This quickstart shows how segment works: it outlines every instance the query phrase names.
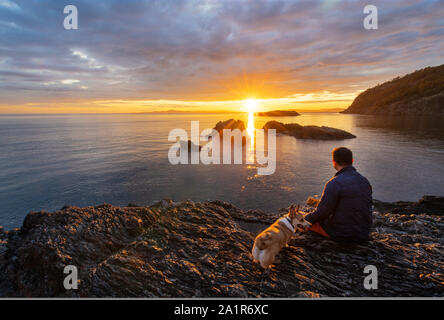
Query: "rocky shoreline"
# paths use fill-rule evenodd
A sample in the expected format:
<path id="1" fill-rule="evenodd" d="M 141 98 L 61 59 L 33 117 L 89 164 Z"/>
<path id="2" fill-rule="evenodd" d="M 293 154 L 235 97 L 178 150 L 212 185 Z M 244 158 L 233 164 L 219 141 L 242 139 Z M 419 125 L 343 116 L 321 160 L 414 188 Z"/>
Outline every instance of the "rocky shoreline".
<path id="1" fill-rule="evenodd" d="M 0 230 L 0 296 L 5 297 L 310 297 L 339 296 L 352 297 L 375 296 L 397 297 L 404 296 L 443 296 L 444 292 L 444 216 L 444 197 L 425 197 L 417 203 L 391 203 L 375 202 L 375 221 L 370 243 L 356 246 L 345 246 L 309 233 L 296 235 L 278 256 L 280 260 L 267 275 L 251 260 L 250 251 L 255 235 L 285 212 L 265 213 L 259 210 L 244 211 L 229 203 L 217 201 L 195 203 L 191 201 L 177 203 L 165 199 L 149 207 L 103 205 L 84 208 L 66 206 L 57 212 L 40 212 L 28 214 L 21 228 L 10 231 Z M 63 269 L 67 264 L 78 267 L 80 280 L 78 290 L 66 290 L 63 286 Z M 363 270 L 366 265 L 374 265 L 378 268 L 379 288 L 371 292 L 363 287 L 364 274 Z M 307 204 L 303 210 L 313 210 Z"/>

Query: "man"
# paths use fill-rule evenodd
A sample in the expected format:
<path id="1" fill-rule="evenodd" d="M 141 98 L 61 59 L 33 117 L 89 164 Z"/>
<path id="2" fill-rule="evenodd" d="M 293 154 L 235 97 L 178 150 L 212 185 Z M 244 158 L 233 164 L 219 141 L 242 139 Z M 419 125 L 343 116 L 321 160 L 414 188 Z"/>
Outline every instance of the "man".
<path id="1" fill-rule="evenodd" d="M 333 178 L 329 180 L 325 186 L 321 199 L 315 211 L 307 215 L 305 219 L 312 224 L 309 230 L 316 232 L 324 236 L 340 242 L 361 242 L 369 240 L 369 233 L 373 222 L 372 213 L 372 188 L 368 180 L 356 171 L 352 165 L 353 161 L 352 151 L 344 147 L 337 148 L 332 151 L 332 158 L 333 165 L 337 172 Z"/>

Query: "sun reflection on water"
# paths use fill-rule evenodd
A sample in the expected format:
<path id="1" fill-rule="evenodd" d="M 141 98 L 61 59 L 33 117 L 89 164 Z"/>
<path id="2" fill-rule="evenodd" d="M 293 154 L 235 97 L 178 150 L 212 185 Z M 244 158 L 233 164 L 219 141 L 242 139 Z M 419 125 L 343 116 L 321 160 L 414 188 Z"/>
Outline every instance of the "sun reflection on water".
<path id="1" fill-rule="evenodd" d="M 254 99 L 249 99 L 245 101 L 245 106 L 248 111 L 249 111 L 248 115 L 248 119 L 247 130 L 249 141 L 247 152 L 247 158 L 250 163 L 254 162 L 255 144 L 255 134 L 254 117 L 254 113 L 257 107 L 257 101 Z"/>

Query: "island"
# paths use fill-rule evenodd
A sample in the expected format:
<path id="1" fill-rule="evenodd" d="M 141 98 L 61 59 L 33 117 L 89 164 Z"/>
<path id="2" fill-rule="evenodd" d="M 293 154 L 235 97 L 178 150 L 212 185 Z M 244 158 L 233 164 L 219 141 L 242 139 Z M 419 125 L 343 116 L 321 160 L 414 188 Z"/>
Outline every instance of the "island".
<path id="1" fill-rule="evenodd" d="M 293 110 L 273 110 L 275 111 L 261 112 L 256 113 L 257 116 L 264 117 L 284 117 L 295 116 L 299 116 L 301 115 L 297 112 Z"/>
<path id="2" fill-rule="evenodd" d="M 327 140 L 340 140 L 356 138 L 356 136 L 346 131 L 339 129 L 323 126 L 303 126 L 296 123 L 292 123 L 286 124 L 280 122 L 274 121 L 269 121 L 262 127 L 266 130 L 275 129 L 277 134 L 282 134 L 292 136 L 299 139 Z"/>
<path id="3" fill-rule="evenodd" d="M 219 135 L 224 129 L 231 130 L 239 129 L 242 133 L 246 128 L 244 122 L 241 120 L 230 119 L 225 121 L 220 121 L 214 126 L 216 127 L 212 128 L 219 132 Z"/>
<path id="4" fill-rule="evenodd" d="M 349 108 L 342 112 L 346 114 L 389 115 L 426 116 L 444 116 L 444 64 L 436 67 L 429 67 L 389 81 L 367 90 L 357 96 Z"/>
<path id="5" fill-rule="evenodd" d="M 266 132 L 269 129 L 275 129 L 277 134 L 289 135 L 299 139 L 328 140 L 340 140 L 356 138 L 356 136 L 346 131 L 339 129 L 323 126 L 302 126 L 296 123 L 285 124 L 277 121 L 268 121 L 263 128 Z M 225 121 L 219 121 L 214 128 L 216 130 L 221 134 L 224 129 L 231 130 L 238 129 L 243 132 L 246 128 L 244 122 L 241 120 L 230 119 Z"/>

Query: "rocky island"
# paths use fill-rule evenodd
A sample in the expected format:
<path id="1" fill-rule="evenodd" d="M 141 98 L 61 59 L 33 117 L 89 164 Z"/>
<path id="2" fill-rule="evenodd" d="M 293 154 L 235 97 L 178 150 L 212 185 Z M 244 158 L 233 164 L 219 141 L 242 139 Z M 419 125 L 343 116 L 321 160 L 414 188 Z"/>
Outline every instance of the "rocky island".
<path id="1" fill-rule="evenodd" d="M 265 112 L 261 112 L 255 113 L 259 116 L 262 117 L 284 117 L 295 116 L 299 116 L 301 115 L 297 112 L 293 110 L 275 110 L 273 111 Z"/>
<path id="2" fill-rule="evenodd" d="M 346 131 L 339 129 L 323 126 L 322 127 L 316 126 L 302 126 L 296 123 L 285 124 L 277 121 L 268 121 L 263 128 L 264 130 L 275 129 L 277 134 L 282 134 L 292 136 L 299 139 L 328 140 L 339 140 L 356 138 L 356 136 Z M 225 129 L 232 130 L 239 129 L 240 131 L 244 131 L 246 127 L 242 120 L 229 119 L 229 120 L 218 122 L 214 128 L 216 130 L 220 133 Z"/>
<path id="3" fill-rule="evenodd" d="M 241 120 L 230 119 L 225 121 L 220 121 L 214 126 L 216 127 L 212 128 L 219 132 L 219 135 L 224 129 L 231 130 L 239 129 L 242 133 L 246 128 L 244 122 Z"/>
<path id="4" fill-rule="evenodd" d="M 56 212 L 33 212 L 27 215 L 21 228 L 10 231 L 0 230 L 0 297 L 309 297 L 342 296 L 350 297 L 377 296 L 403 297 L 408 296 L 442 297 L 444 290 L 444 257 L 443 253 L 444 209 L 444 198 L 426 196 L 418 203 L 403 204 L 401 213 L 395 212 L 399 205 L 378 202 L 374 214 L 375 221 L 370 243 L 354 246 L 341 245 L 311 233 L 295 235 L 288 246 L 279 253 L 280 262 L 273 266 L 267 275 L 260 266 L 252 262 L 250 252 L 255 236 L 286 211 L 267 213 L 257 210 L 244 211 L 229 203 L 218 201 L 199 202 L 162 200 L 148 207 L 140 207 L 133 204 L 126 207 L 104 205 L 83 208 L 67 206 Z M 378 290 L 366 290 L 363 285 L 363 268 L 370 264 L 378 267 L 379 285 Z M 66 265 L 76 266 L 80 272 L 78 290 L 66 290 L 63 285 L 64 275 L 63 270 Z M 305 211 L 313 209 L 307 205 Z M 317 201 L 309 201 L 313 206 Z"/>
<path id="5" fill-rule="evenodd" d="M 268 121 L 264 126 L 265 130 L 271 129 L 275 129 L 277 134 L 283 134 L 295 137 L 295 138 L 302 139 L 327 140 L 339 140 L 356 138 L 356 136 L 346 131 L 334 128 L 323 126 L 322 127 L 316 126 L 303 126 L 296 123 L 284 124 L 280 122 L 274 121 Z"/>
<path id="6" fill-rule="evenodd" d="M 369 89 L 358 95 L 349 108 L 342 112 L 348 114 L 387 115 L 439 116 L 444 116 L 444 65 L 433 67 L 429 67 L 389 81 Z"/>

